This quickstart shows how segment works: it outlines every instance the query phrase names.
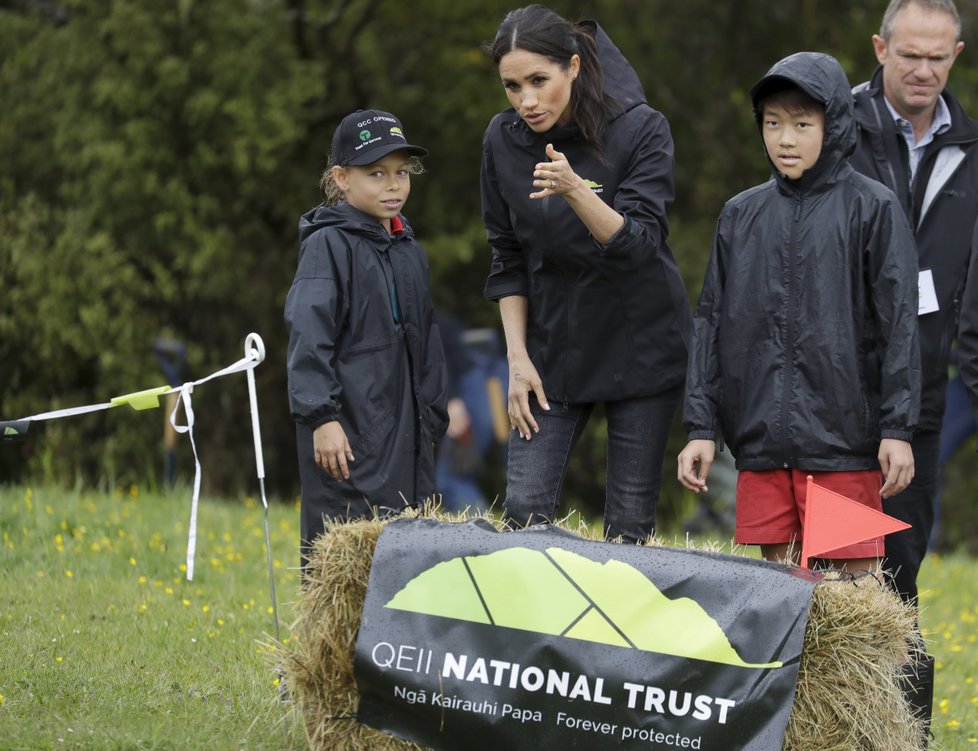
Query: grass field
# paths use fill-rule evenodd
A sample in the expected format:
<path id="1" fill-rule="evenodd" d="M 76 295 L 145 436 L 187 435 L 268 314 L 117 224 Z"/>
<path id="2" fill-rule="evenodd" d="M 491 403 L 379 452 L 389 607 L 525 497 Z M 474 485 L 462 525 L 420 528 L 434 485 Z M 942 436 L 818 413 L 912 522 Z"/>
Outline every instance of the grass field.
<path id="1" fill-rule="evenodd" d="M 136 487 L 105 494 L 44 488 L 0 488 L 0 749 L 305 749 L 303 730 L 287 720 L 265 645 L 273 632 L 261 503 L 252 497 L 237 502 L 201 501 L 195 580 L 184 579 L 190 493 L 143 496 Z M 978 633 L 977 562 L 963 555 L 930 559 L 923 574 L 927 606 L 922 618 L 939 665 L 933 748 L 951 750 L 978 749 Z M 287 639 L 297 581 L 297 511 L 293 505 L 275 504 L 269 513 L 282 639 Z"/>

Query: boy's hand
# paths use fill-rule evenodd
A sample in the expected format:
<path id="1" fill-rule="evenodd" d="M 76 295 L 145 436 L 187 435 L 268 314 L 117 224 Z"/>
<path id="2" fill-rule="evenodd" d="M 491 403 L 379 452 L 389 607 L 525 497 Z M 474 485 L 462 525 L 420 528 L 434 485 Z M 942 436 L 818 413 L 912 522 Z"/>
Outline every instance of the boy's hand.
<path id="1" fill-rule="evenodd" d="M 313 434 L 315 462 L 335 480 L 348 480 L 350 476 L 348 462 L 354 462 L 354 457 L 348 440 L 342 425 L 337 421 L 330 421 L 316 428 Z"/>
<path id="2" fill-rule="evenodd" d="M 716 446 L 715 441 L 704 439 L 694 439 L 689 442 L 678 457 L 678 479 L 683 486 L 697 493 L 702 492 L 708 489 L 706 484 L 710 469 L 715 458 Z"/>
<path id="3" fill-rule="evenodd" d="M 511 357 L 509 363 L 509 380 L 508 411 L 511 427 L 519 432 L 521 438 L 530 440 L 533 432 L 539 432 L 539 427 L 530 410 L 529 394 L 532 391 L 544 411 L 550 409 L 543 387 L 542 382 L 537 370 L 528 356 Z"/>
<path id="4" fill-rule="evenodd" d="M 903 491 L 910 483 L 915 473 L 913 452 L 909 442 L 896 439 L 882 439 L 880 445 L 878 457 L 885 482 L 880 491 L 882 498 L 889 498 Z"/>

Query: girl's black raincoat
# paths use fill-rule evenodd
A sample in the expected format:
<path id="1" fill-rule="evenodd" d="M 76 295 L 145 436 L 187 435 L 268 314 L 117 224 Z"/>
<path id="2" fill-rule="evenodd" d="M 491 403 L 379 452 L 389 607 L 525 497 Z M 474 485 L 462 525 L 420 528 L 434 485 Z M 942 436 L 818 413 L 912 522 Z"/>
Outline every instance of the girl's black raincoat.
<path id="1" fill-rule="evenodd" d="M 818 161 L 796 181 L 786 179 L 772 167 L 774 179 L 734 197 L 723 208 L 694 322 L 684 419 L 690 438 L 715 439 L 721 429 L 741 469 L 758 470 L 789 467 L 815 471 L 878 470 L 877 454 L 881 438 L 910 440 L 919 415 L 920 365 L 917 326 L 917 258 L 911 229 L 893 192 L 854 170 L 847 159 L 857 143 L 851 92 L 843 71 L 834 59 L 818 53 L 797 53 L 778 63 L 753 90 L 758 93 L 773 78 L 787 79 L 825 106 L 824 142 Z"/>
<path id="2" fill-rule="evenodd" d="M 403 231 L 390 235 L 376 219 L 345 203 L 334 207 L 319 206 L 305 214 L 299 222 L 300 252 L 298 268 L 286 301 L 285 316 L 289 328 L 288 371 L 290 409 L 296 423 L 302 498 L 302 541 L 311 542 L 322 529 L 322 515 L 341 518 L 369 514 L 373 507 L 402 508 L 434 493 L 433 443 L 444 434 L 447 423 L 447 373 L 429 294 L 427 257 L 402 216 Z M 350 464 L 350 481 L 336 482 L 315 463 L 312 434 L 316 427 L 337 419 L 347 434 L 355 460 Z"/>

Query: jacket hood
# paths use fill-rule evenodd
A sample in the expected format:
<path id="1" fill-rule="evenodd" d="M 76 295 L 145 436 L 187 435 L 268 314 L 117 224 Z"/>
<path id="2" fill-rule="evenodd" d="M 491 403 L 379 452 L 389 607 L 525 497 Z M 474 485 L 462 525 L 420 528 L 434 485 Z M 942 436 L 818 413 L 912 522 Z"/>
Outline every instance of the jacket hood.
<path id="1" fill-rule="evenodd" d="M 759 101 L 776 85 L 788 82 L 796 86 L 825 107 L 825 119 L 823 143 L 819 158 L 814 167 L 804 173 L 798 182 L 800 187 L 808 187 L 831 180 L 855 149 L 857 141 L 857 132 L 854 118 L 851 88 L 842 67 L 835 58 L 823 53 L 799 52 L 785 58 L 775 64 L 750 91 L 759 133 L 762 127 L 761 114 L 758 107 Z M 772 171 L 781 184 L 788 182 L 771 162 Z"/>
<path id="2" fill-rule="evenodd" d="M 644 88 L 635 70 L 606 33 L 596 21 L 586 20 L 580 24 L 591 29 L 595 37 L 599 61 L 602 67 L 605 88 L 607 93 L 615 98 L 622 106 L 625 112 L 646 101 Z"/>
<path id="3" fill-rule="evenodd" d="M 873 100 L 877 97 L 882 97 L 882 66 L 876 69 L 870 80 L 853 87 L 854 111 L 859 127 L 878 135 L 882 130 L 881 123 L 872 112 Z M 942 137 L 942 141 L 963 144 L 978 140 L 978 124 L 970 118 L 950 88 L 945 87 L 941 95 L 951 115 L 951 127 Z"/>
<path id="4" fill-rule="evenodd" d="M 299 235 L 300 243 L 317 231 L 327 228 L 338 228 L 348 232 L 376 238 L 387 242 L 391 237 L 377 219 L 344 202 L 333 206 L 321 204 L 302 215 L 299 221 Z M 403 215 L 398 215 L 404 226 L 403 235 L 413 236 L 413 232 Z"/>

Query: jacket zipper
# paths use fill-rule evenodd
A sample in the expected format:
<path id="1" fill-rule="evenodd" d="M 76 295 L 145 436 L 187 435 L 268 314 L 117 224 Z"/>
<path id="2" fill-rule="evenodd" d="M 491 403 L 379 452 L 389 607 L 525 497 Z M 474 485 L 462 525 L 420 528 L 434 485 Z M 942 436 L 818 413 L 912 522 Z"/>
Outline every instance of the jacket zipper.
<path id="1" fill-rule="evenodd" d="M 390 256 L 390 252 L 392 248 L 392 244 L 390 241 L 386 249 L 381 249 L 380 252 L 382 263 L 382 269 L 388 289 L 389 304 L 393 323 L 396 331 L 400 334 L 402 329 L 396 296 L 395 274 Z"/>
<path id="2" fill-rule="evenodd" d="M 412 496 L 407 502 L 407 506 L 414 507 L 419 501 L 418 471 L 419 461 L 418 457 L 422 447 L 423 432 L 422 427 L 425 408 L 421 395 L 421 385 L 411 349 L 411 342 L 406 329 L 402 322 L 401 307 L 397 297 L 396 276 L 391 253 L 394 247 L 393 238 L 388 244 L 386 251 L 382 251 L 383 262 L 382 267 L 388 284 L 392 315 L 396 333 L 403 338 L 408 370 L 408 375 L 415 409 L 414 432 L 414 486 Z"/>
<path id="3" fill-rule="evenodd" d="M 562 332 L 566 338 L 570 329 L 569 302 L 571 298 L 572 290 L 566 271 L 561 263 L 555 259 L 555 263 L 559 266 L 562 280 L 565 287 L 563 314 L 564 319 Z M 569 371 L 570 347 L 570 342 L 567 340 L 561 343 L 563 362 L 562 372 L 561 395 L 565 400 L 568 392 L 567 384 Z M 551 203 L 552 196 L 546 196 L 542 202 L 543 226 L 550 226 Z M 547 254 L 551 255 L 551 244 L 552 233 L 547 233 Z M 544 383 L 544 390 L 547 391 L 547 385 Z M 564 411 L 566 411 L 566 400 L 564 404 Z"/>
<path id="4" fill-rule="evenodd" d="M 781 427 L 782 463 L 784 468 L 789 468 L 788 424 L 790 391 L 793 378 L 794 337 L 795 333 L 795 310 L 796 296 L 794 287 L 795 281 L 796 258 L 798 249 L 798 229 L 801 217 L 802 197 L 799 193 L 796 203 L 791 232 L 788 257 L 787 304 L 785 328 L 786 334 L 785 368 L 783 379 L 781 406 Z"/>

